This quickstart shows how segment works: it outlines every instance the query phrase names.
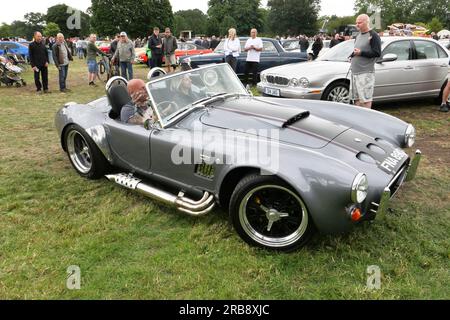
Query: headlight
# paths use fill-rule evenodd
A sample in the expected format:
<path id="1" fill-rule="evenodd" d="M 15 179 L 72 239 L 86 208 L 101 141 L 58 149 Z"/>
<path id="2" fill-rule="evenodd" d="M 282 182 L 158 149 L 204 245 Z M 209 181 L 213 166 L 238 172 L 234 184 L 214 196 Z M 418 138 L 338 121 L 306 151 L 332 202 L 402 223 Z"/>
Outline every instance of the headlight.
<path id="1" fill-rule="evenodd" d="M 409 124 L 406 130 L 405 135 L 405 143 L 406 147 L 410 148 L 411 147 L 415 144 L 416 135 L 416 131 L 413 125 Z"/>
<path id="2" fill-rule="evenodd" d="M 267 78 L 266 74 L 261 73 L 260 77 L 262 82 L 268 82 L 266 81 L 267 79 Z"/>
<path id="3" fill-rule="evenodd" d="M 295 78 L 292 78 L 290 81 L 290 86 L 297 87 L 299 84 L 299 80 Z"/>
<path id="4" fill-rule="evenodd" d="M 310 84 L 309 80 L 307 78 L 303 77 L 299 79 L 299 85 L 304 88 L 308 88 Z"/>
<path id="5" fill-rule="evenodd" d="M 352 185 L 351 198 L 352 202 L 358 204 L 363 203 L 367 196 L 368 186 L 368 180 L 365 174 L 361 173 L 359 173 L 355 178 Z"/>
<path id="6" fill-rule="evenodd" d="M 295 78 L 292 78 L 290 81 L 290 86 L 297 87 L 301 87 L 305 88 L 309 87 L 309 83 L 310 84 L 308 79 L 304 77 L 303 77 L 299 79 Z"/>

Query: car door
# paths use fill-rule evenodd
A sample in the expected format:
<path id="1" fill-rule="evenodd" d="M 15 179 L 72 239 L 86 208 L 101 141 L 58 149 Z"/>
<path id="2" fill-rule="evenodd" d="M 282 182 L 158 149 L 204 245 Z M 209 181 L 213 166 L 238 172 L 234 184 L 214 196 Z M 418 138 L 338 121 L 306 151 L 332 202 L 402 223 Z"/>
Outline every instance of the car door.
<path id="1" fill-rule="evenodd" d="M 203 141 L 206 137 L 202 133 L 183 127 L 173 126 L 175 127 L 156 130 L 152 133 L 151 140 L 152 156 L 152 174 L 175 186 L 186 185 L 188 190 L 192 187 L 201 187 L 201 189 L 214 190 L 214 184 L 213 178 L 214 174 L 211 169 L 207 172 L 213 177 L 209 178 L 199 173 L 204 158 Z"/>
<path id="2" fill-rule="evenodd" d="M 260 72 L 269 68 L 277 66 L 281 64 L 281 59 L 279 51 L 277 49 L 274 44 L 270 41 L 263 40 L 263 51 L 261 52 L 259 68 L 259 72 Z M 281 47 L 280 45 L 280 49 L 281 51 Z"/>
<path id="3" fill-rule="evenodd" d="M 124 167 L 129 168 L 132 172 L 137 171 L 150 172 L 151 166 L 151 160 L 150 137 L 153 130 L 147 130 L 142 126 L 122 123 L 120 120 L 114 120 L 107 117 L 105 124 L 108 140 L 114 159 L 118 162 L 120 167 Z"/>
<path id="4" fill-rule="evenodd" d="M 414 85 L 412 90 L 421 96 L 425 95 L 439 95 L 442 86 L 448 74 L 448 57 L 444 50 L 441 48 L 435 42 L 422 39 L 413 40 L 415 56 L 413 62 L 413 66 L 416 71 L 416 84 Z"/>
<path id="5" fill-rule="evenodd" d="M 376 79 L 374 93 L 374 99 L 378 101 L 388 100 L 397 97 L 411 96 L 415 81 L 416 73 L 412 63 L 413 52 L 410 40 L 405 39 L 389 43 L 382 52 L 381 58 L 388 54 L 393 54 L 397 55 L 397 61 L 378 63 L 375 64 L 375 71 Z"/>

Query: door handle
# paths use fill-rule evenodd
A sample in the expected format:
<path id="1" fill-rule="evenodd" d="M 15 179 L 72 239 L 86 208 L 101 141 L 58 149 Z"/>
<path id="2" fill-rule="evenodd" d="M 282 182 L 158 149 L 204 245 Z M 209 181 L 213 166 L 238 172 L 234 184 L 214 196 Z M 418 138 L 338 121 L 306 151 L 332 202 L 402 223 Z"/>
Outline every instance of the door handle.
<path id="1" fill-rule="evenodd" d="M 442 64 L 441 67 L 448 68 L 446 67 L 450 67 L 450 65 L 444 64 Z"/>
<path id="2" fill-rule="evenodd" d="M 407 66 L 403 69 L 406 70 L 412 70 L 415 69 L 411 66 Z"/>

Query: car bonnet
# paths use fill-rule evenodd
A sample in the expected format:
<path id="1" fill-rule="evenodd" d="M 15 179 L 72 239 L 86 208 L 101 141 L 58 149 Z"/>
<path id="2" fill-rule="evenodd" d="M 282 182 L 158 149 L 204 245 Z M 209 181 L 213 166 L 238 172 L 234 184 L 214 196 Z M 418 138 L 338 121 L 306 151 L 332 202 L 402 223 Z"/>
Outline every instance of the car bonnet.
<path id="1" fill-rule="evenodd" d="M 350 128 L 316 116 L 310 115 L 284 128 L 285 122 L 307 110 L 288 106 L 275 106 L 269 103 L 250 97 L 241 97 L 220 102 L 216 102 L 209 111 L 202 116 L 200 120 L 204 125 L 212 127 L 236 131 L 249 134 L 255 134 L 264 138 L 273 138 L 275 133 L 279 140 L 288 143 L 302 146 L 314 149 L 318 149 L 322 148 L 339 135 Z"/>

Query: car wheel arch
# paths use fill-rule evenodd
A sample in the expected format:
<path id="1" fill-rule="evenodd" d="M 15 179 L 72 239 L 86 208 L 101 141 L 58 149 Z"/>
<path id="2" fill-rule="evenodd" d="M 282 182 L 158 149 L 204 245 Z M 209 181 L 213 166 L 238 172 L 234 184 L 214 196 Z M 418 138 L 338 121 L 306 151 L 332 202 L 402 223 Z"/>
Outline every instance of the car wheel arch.
<path id="1" fill-rule="evenodd" d="M 62 149 L 66 152 L 67 152 L 67 145 L 65 139 L 65 138 L 67 131 L 71 126 L 76 125 L 83 129 L 84 132 L 91 138 L 95 145 L 100 151 L 107 161 L 111 164 L 113 164 L 111 153 L 108 142 L 106 140 L 106 133 L 104 139 L 106 141 L 99 141 L 99 138 L 93 134 L 92 128 L 85 128 L 85 127 L 73 122 L 69 123 L 65 124 L 64 128 L 62 129 L 60 138 L 61 142 Z M 101 126 L 103 129 L 104 130 L 103 126 Z"/>
<path id="2" fill-rule="evenodd" d="M 228 210 L 228 208 L 232 194 L 240 180 L 241 180 L 246 176 L 250 174 L 259 172 L 261 169 L 254 167 L 235 167 L 227 172 L 221 180 L 219 184 L 218 192 L 219 202 L 222 207 Z"/>
<path id="3" fill-rule="evenodd" d="M 322 95 L 321 100 L 325 100 L 326 99 L 325 94 L 330 87 L 335 84 L 342 82 L 346 83 L 349 87 L 350 85 L 350 79 L 346 78 L 337 78 L 339 79 L 334 79 L 328 82 L 324 87 L 325 88 L 323 91 Z"/>
<path id="4" fill-rule="evenodd" d="M 219 202 L 222 207 L 228 209 L 230 203 L 231 197 L 236 187 L 241 180 L 242 180 L 247 176 L 254 174 L 258 174 L 261 172 L 261 168 L 253 167 L 247 166 L 249 167 L 237 167 L 232 169 L 226 173 L 219 184 L 218 193 Z M 287 185 L 291 187 L 302 199 L 307 207 L 310 200 L 310 196 L 306 194 L 305 195 L 302 193 L 307 193 L 306 190 L 310 188 L 308 186 L 304 186 L 304 188 L 300 188 L 293 183 L 289 177 L 279 174 L 274 174 L 275 177 L 283 182 Z"/>

